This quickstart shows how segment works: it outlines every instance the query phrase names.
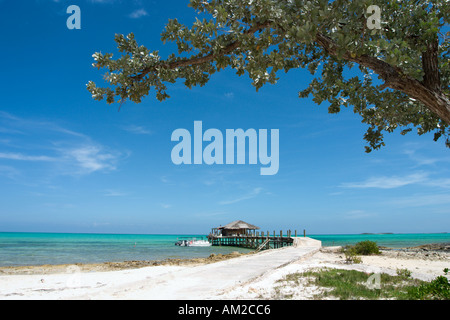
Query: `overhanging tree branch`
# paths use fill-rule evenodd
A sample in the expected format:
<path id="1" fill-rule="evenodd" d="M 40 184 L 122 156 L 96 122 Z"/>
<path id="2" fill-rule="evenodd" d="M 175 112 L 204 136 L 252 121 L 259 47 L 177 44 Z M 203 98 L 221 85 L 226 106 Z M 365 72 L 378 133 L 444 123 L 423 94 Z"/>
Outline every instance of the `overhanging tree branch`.
<path id="1" fill-rule="evenodd" d="M 228 54 L 232 52 L 239 47 L 241 43 L 238 41 L 234 41 L 228 45 L 219 52 L 215 53 L 211 53 L 205 56 L 197 57 L 193 58 L 189 58 L 182 60 L 163 64 L 159 66 L 168 69 L 172 69 L 179 68 L 187 66 L 192 66 L 199 65 L 210 62 L 217 58 Z M 250 28 L 243 33 L 247 35 L 253 34 L 269 26 L 271 22 L 267 21 L 263 23 L 258 24 Z M 132 78 L 137 81 L 138 81 L 145 77 L 148 73 L 156 71 L 156 67 L 152 66 L 143 69 L 141 73 Z"/>
<path id="2" fill-rule="evenodd" d="M 421 102 L 432 112 L 448 124 L 450 124 L 450 102 L 448 97 L 440 91 L 439 73 L 437 65 L 437 53 L 436 42 L 429 45 L 429 50 L 424 54 L 423 59 L 425 76 L 423 83 L 405 74 L 401 69 L 375 57 L 365 55 L 357 56 L 351 53 L 347 52 L 343 55 L 343 59 L 357 63 L 372 70 L 380 76 L 386 82 L 379 88 L 382 89 L 388 87 L 392 89 L 401 91 L 411 97 Z M 320 33 L 317 33 L 315 40 L 329 55 L 336 56 L 338 47 L 332 39 Z"/>
<path id="3" fill-rule="evenodd" d="M 187 57 L 171 55 L 164 61 L 156 50 L 151 52 L 143 46 L 138 46 L 132 33 L 127 36 L 117 35 L 115 39 L 122 56 L 114 61 L 111 54 L 94 53 L 95 67 L 109 69 L 105 76 L 108 87 L 98 87 L 92 80 L 86 85 L 95 100 L 106 99 L 107 103 L 129 100 L 138 103 L 154 89 L 157 98 L 161 102 L 170 96 L 166 92 L 166 84 L 183 79 L 186 87 L 207 84 L 212 74 L 230 66 L 240 75 L 247 72 L 257 90 L 266 83 L 276 84 L 278 72 L 299 68 L 306 68 L 314 75 L 320 65 L 322 76 L 312 80 L 308 87 L 300 92 L 300 98 L 312 94 L 316 103 L 329 102 L 329 112 L 339 112 L 342 106 L 354 105 L 354 112 L 362 115 L 362 122 L 371 125 L 365 138 L 374 150 L 382 144 L 382 131 L 391 132 L 401 126 L 403 134 L 412 130 L 411 126 L 417 127 L 418 135 L 434 131 L 436 140 L 443 135 L 447 139 L 446 144 L 450 147 L 450 103 L 449 95 L 450 65 L 448 58 L 450 43 L 446 37 L 441 38 L 443 25 L 450 22 L 450 16 L 444 1 L 411 0 L 383 3 L 383 26 L 381 31 L 366 31 L 366 3 L 346 0 L 328 2 L 303 0 L 293 1 L 273 0 L 259 1 L 225 0 L 212 1 L 190 0 L 190 4 L 198 13 L 209 15 L 214 19 L 196 20 L 190 29 L 172 18 L 167 24 L 161 39 L 177 42 L 179 54 L 197 50 L 198 54 Z M 347 62 L 359 65 L 364 75 L 347 78 L 344 73 Z M 381 85 L 376 85 L 371 77 L 366 74 L 370 69 L 385 82 Z"/>

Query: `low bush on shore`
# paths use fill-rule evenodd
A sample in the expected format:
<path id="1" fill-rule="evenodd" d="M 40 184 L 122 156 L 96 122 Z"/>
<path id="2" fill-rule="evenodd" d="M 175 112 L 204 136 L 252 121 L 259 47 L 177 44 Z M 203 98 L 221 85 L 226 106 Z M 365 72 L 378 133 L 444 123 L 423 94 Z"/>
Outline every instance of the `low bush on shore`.
<path id="1" fill-rule="evenodd" d="M 450 300 L 450 282 L 446 277 L 442 276 L 438 276 L 438 277 L 429 283 L 425 283 L 418 287 L 411 289 L 409 293 L 412 299 L 423 300 Z"/>
<path id="2" fill-rule="evenodd" d="M 362 241 L 357 243 L 354 247 L 357 254 L 362 255 L 366 255 L 379 254 L 381 253 L 376 242 L 367 240 L 368 241 Z"/>
<path id="3" fill-rule="evenodd" d="M 299 279 L 308 279 L 309 283 L 323 289 L 321 294 L 315 296 L 316 299 L 327 299 L 327 298 L 344 300 L 359 299 L 365 299 L 374 300 L 383 299 L 406 300 L 450 300 L 450 284 L 448 279 L 441 275 L 431 282 L 427 282 L 411 278 L 411 273 L 405 269 L 397 270 L 397 276 L 392 276 L 384 273 L 378 274 L 369 274 L 355 270 L 333 269 L 322 269 L 290 274 L 285 277 L 284 281 L 289 282 L 295 285 L 299 283 Z"/>
<path id="4" fill-rule="evenodd" d="M 363 241 L 359 242 L 352 246 L 345 246 L 342 250 L 346 257 L 346 262 L 349 263 L 361 263 L 362 261 L 360 257 L 357 256 L 360 255 L 366 255 L 379 254 L 381 253 L 376 242 L 371 241 L 367 240 L 368 241 Z"/>

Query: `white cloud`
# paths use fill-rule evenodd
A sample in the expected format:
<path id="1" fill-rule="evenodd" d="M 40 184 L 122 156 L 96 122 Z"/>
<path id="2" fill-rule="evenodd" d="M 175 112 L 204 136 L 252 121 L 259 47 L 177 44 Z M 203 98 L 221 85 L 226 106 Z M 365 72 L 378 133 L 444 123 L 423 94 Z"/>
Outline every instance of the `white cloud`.
<path id="1" fill-rule="evenodd" d="M 152 133 L 151 131 L 146 128 L 142 126 L 132 125 L 127 126 L 123 127 L 124 130 L 131 133 L 135 134 L 139 134 L 148 135 Z"/>
<path id="2" fill-rule="evenodd" d="M 76 173 L 91 173 L 96 171 L 113 170 L 117 169 L 115 163 L 118 157 L 115 154 L 104 151 L 101 147 L 92 145 L 87 145 L 78 147 L 61 151 L 65 154 L 65 158 L 69 160 L 74 162 L 75 166 L 81 169 Z"/>
<path id="3" fill-rule="evenodd" d="M 69 136 L 77 137 L 82 138 L 87 138 L 87 136 L 83 134 L 67 129 L 53 122 L 43 120 L 31 119 L 27 119 L 18 117 L 4 111 L 0 111 L 0 120 L 3 124 L 0 130 L 6 133 L 26 135 L 28 133 L 36 131 L 55 132 L 65 134 Z"/>
<path id="4" fill-rule="evenodd" d="M 0 152 L 0 159 L 18 160 L 23 161 L 56 161 L 56 159 L 52 157 L 46 156 L 35 156 L 25 155 L 20 153 Z"/>
<path id="5" fill-rule="evenodd" d="M 146 16 L 148 15 L 147 11 L 145 9 L 141 8 L 142 9 L 138 9 L 134 11 L 130 14 L 129 15 L 130 18 L 135 19 L 142 18 L 140 17 Z"/>
<path id="6" fill-rule="evenodd" d="M 21 173 L 15 168 L 10 166 L 0 165 L 0 175 L 3 176 L 4 176 L 10 179 L 14 179 Z"/>
<path id="7" fill-rule="evenodd" d="M 215 181 L 211 179 L 212 180 L 204 180 L 203 183 L 204 184 L 208 186 L 209 186 L 213 185 L 217 182 Z"/>
<path id="8" fill-rule="evenodd" d="M 161 182 L 166 183 L 170 183 L 170 180 L 165 176 L 163 176 L 160 178 Z"/>
<path id="9" fill-rule="evenodd" d="M 446 163 L 450 162 L 450 156 L 447 155 L 443 156 L 430 156 L 429 154 L 428 145 L 426 145 L 415 143 L 405 143 L 403 154 L 407 155 L 409 159 L 413 161 L 416 167 L 423 166 L 432 166 L 442 162 Z"/>
<path id="10" fill-rule="evenodd" d="M 126 193 L 115 190 L 106 190 L 104 196 L 113 197 L 118 197 L 125 196 L 128 194 Z"/>
<path id="11" fill-rule="evenodd" d="M 262 188 L 258 187 L 256 188 L 255 188 L 250 192 L 247 194 L 231 200 L 228 200 L 219 202 L 220 205 L 227 205 L 236 203 L 242 201 L 250 199 L 255 197 L 262 192 Z"/>
<path id="12" fill-rule="evenodd" d="M 389 189 L 402 187 L 408 185 L 426 182 L 428 174 L 424 173 L 415 173 L 405 176 L 394 176 L 388 177 L 384 176 L 380 177 L 372 177 L 363 182 L 343 183 L 342 182 L 341 187 L 348 188 L 372 188 Z"/>
<path id="13" fill-rule="evenodd" d="M 400 197 L 393 200 L 388 203 L 391 205 L 395 205 L 401 207 L 417 207 L 439 205 L 443 205 L 450 204 L 450 194 L 445 193 L 443 194 L 416 194 L 411 196 L 405 197 Z"/>
<path id="14" fill-rule="evenodd" d="M 99 171 L 105 172 L 115 170 L 118 161 L 122 154 L 114 150 L 110 150 L 106 147 L 94 141 L 89 137 L 83 134 L 65 128 L 54 122 L 38 119 L 31 119 L 21 118 L 2 111 L 0 111 L 0 125 L 8 130 L 9 134 L 8 140 L 8 144 L 4 144 L 0 150 L 0 160 L 7 161 L 10 166 L 12 161 L 16 161 L 21 171 L 27 171 L 31 170 L 37 166 L 20 165 L 19 162 L 38 162 L 50 164 L 51 175 L 74 175 L 87 174 Z M 9 171 L 3 170 L 4 176 L 6 171 L 10 177 L 13 172 L 10 167 Z M 14 168 L 16 173 L 20 171 Z"/>
<path id="15" fill-rule="evenodd" d="M 428 186 L 438 187 L 445 188 L 450 188 L 450 178 L 446 178 L 442 179 L 435 179 L 431 180 L 431 179 L 425 183 Z"/>
<path id="16" fill-rule="evenodd" d="M 413 161 L 415 162 L 417 166 L 432 165 L 442 160 L 442 159 L 427 157 L 419 154 L 414 150 L 408 149 L 410 150 L 405 150 L 404 153 L 405 154 Z"/>

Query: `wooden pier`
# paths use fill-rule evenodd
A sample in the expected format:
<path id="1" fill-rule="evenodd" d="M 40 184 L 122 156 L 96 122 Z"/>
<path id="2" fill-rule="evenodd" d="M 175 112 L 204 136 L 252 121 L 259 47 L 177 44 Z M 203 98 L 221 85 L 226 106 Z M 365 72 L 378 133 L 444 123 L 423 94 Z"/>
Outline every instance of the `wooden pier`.
<path id="1" fill-rule="evenodd" d="M 225 235 L 217 233 L 213 228 L 213 232 L 208 236 L 208 240 L 212 243 L 213 246 L 227 246 L 242 247 L 256 250 L 257 251 L 268 249 L 274 249 L 293 245 L 295 237 L 297 237 L 297 232 L 296 229 L 293 235 L 290 230 L 284 233 L 281 230 L 277 235 L 274 230 L 273 233 L 265 232 L 250 232 L 245 234 Z"/>

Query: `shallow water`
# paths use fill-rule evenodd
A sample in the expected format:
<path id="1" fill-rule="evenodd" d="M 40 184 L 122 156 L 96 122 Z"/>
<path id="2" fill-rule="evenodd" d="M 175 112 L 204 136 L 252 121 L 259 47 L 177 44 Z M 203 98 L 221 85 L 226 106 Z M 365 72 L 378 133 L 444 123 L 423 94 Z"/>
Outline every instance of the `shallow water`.
<path id="1" fill-rule="evenodd" d="M 368 240 L 376 242 L 380 246 L 395 248 L 410 247 L 433 243 L 450 243 L 450 233 L 417 233 L 413 234 L 353 234 L 331 235 L 309 235 L 309 237 L 322 241 L 322 246 L 337 246 L 352 245 L 358 242 Z"/>
<path id="2" fill-rule="evenodd" d="M 250 249 L 231 247 L 181 247 L 173 245 L 179 237 L 187 237 L 206 238 L 201 235 L 151 235 L 119 234 L 83 234 L 61 233 L 11 233 L 0 233 L 0 266 L 17 266 L 51 264 L 91 263 L 130 261 L 135 260 L 162 260 L 168 258 L 187 258 L 208 257 L 211 253 L 226 254 L 235 251 L 249 253 Z M 382 234 L 360 235 L 307 235 L 310 237 L 322 241 L 322 245 L 326 246 L 354 244 L 360 241 L 369 240 L 375 241 L 378 245 L 395 248 L 415 246 L 430 243 L 450 242 L 450 234 L 443 233 L 439 234 Z"/>
<path id="3" fill-rule="evenodd" d="M 201 238 L 201 235 L 143 235 L 121 234 L 76 234 L 54 233 L 0 233 L 0 266 L 11 266 L 53 264 L 114 262 L 137 260 L 162 260 L 168 258 L 187 258 L 206 257 L 213 253 L 227 254 L 234 251 L 245 252 L 251 251 L 249 249 L 230 247 L 180 247 L 174 245 L 179 237 L 192 237 Z"/>

